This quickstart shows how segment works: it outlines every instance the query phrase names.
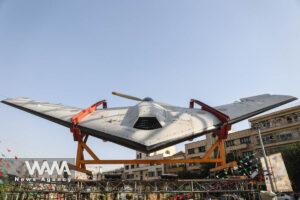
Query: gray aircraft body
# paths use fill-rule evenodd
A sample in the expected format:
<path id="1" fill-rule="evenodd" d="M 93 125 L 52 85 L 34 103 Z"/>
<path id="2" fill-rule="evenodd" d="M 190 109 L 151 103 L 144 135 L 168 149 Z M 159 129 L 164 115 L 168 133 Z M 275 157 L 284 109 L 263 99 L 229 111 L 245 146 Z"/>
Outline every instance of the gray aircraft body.
<path id="1" fill-rule="evenodd" d="M 117 93 L 112 94 L 139 101 L 134 106 L 99 109 L 82 119 L 78 125 L 79 129 L 86 134 L 102 139 L 106 141 L 110 141 L 136 150 L 148 153 L 209 133 L 219 128 L 221 123 L 220 119 L 211 113 L 200 108 L 189 108 L 179 107 L 157 102 L 148 97 L 143 99 Z M 228 123 L 233 124 L 266 111 L 297 99 L 293 96 L 264 94 L 256 96 L 244 98 L 233 103 L 215 107 L 213 108 L 223 113 L 229 117 Z M 44 102 L 34 101 L 27 98 L 9 98 L 2 101 L 2 103 L 9 105 L 54 122 L 69 128 L 73 127 L 72 126 L 71 118 L 82 110 L 79 108 Z"/>

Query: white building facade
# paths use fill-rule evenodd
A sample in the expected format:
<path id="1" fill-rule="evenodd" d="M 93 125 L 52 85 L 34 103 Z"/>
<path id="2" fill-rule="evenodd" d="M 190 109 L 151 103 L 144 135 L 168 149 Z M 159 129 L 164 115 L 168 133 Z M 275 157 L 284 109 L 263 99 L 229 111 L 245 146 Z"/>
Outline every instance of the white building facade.
<path id="1" fill-rule="evenodd" d="M 158 179 L 162 173 L 163 175 L 164 173 L 164 165 L 162 164 L 127 164 L 125 165 L 124 166 L 124 178 L 130 180 L 151 180 Z M 172 146 L 152 153 L 148 155 L 137 151 L 136 154 L 136 159 L 162 159 L 169 156 L 176 154 L 176 150 L 175 146 Z"/>

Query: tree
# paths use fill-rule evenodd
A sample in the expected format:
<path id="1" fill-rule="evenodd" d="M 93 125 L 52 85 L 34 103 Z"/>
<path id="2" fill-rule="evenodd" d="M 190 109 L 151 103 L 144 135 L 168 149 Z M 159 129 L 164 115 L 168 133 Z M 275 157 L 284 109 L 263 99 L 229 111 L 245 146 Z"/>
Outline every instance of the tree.
<path id="1" fill-rule="evenodd" d="M 285 163 L 288 174 L 292 184 L 293 189 L 295 192 L 299 192 L 300 190 L 300 167 L 300 143 L 298 142 L 299 143 L 292 144 L 281 148 L 281 152 Z"/>

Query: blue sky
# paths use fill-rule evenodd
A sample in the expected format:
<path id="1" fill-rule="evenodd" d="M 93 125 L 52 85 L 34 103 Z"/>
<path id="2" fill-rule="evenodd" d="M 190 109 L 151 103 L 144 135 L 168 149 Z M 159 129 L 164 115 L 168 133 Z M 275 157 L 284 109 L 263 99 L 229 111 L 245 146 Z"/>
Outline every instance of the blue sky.
<path id="1" fill-rule="evenodd" d="M 187 1 L 74 1 L 37 1 L 10 1 L 0 0 L 0 94 L 8 97 L 25 96 L 30 98 L 80 107 L 85 107 L 100 99 L 107 98 L 109 107 L 118 106 L 133 105 L 135 102 L 112 96 L 110 92 L 114 90 L 142 97 L 150 96 L 159 101 L 186 107 L 190 98 L 196 98 L 204 101 L 213 106 L 231 102 L 243 97 L 264 93 L 287 94 L 300 97 L 300 55 L 300 2 L 296 0 L 202 1 L 191 0 Z M 11 148 L 19 155 L 27 157 L 74 157 L 76 147 L 68 130 L 50 122 L 1 104 L 0 109 L 0 149 Z M 104 143 L 95 139 L 89 139 L 90 144 L 101 158 L 133 158 L 134 151 L 108 142 Z M 245 121 L 235 129 L 247 128 Z M 177 148 L 183 148 L 182 144 Z"/>

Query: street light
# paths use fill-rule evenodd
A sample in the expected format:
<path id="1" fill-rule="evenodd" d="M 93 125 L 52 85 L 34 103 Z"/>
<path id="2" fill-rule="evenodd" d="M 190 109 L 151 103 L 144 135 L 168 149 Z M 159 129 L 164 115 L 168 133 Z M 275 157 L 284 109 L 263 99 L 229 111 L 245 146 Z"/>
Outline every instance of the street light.
<path id="1" fill-rule="evenodd" d="M 265 163 L 268 174 L 268 177 L 270 181 L 271 191 L 271 192 L 275 192 L 273 180 L 272 179 L 270 170 L 269 165 L 267 161 L 267 158 L 263 142 L 261 134 L 260 128 L 258 128 L 258 133 L 259 137 L 262 150 Z"/>

